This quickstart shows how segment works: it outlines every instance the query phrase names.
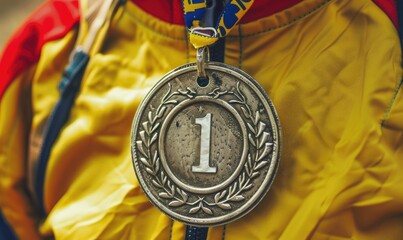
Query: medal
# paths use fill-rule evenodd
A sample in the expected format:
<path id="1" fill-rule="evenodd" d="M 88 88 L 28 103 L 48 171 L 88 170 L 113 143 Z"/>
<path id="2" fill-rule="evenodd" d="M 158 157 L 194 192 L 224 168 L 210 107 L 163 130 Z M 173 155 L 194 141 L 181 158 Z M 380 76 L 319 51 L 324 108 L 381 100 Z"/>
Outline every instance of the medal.
<path id="1" fill-rule="evenodd" d="M 140 105 L 133 122 L 131 140 L 131 149 L 134 168 L 141 187 L 146 195 L 153 204 L 171 218 L 189 225 L 198 226 L 212 226 L 224 224 L 242 217 L 254 208 L 267 193 L 274 179 L 280 158 L 280 131 L 279 122 L 274 106 L 264 91 L 253 78 L 241 70 L 222 63 L 209 62 L 208 47 L 199 47 L 197 51 L 197 62 L 179 67 L 166 74 L 150 91 Z"/>

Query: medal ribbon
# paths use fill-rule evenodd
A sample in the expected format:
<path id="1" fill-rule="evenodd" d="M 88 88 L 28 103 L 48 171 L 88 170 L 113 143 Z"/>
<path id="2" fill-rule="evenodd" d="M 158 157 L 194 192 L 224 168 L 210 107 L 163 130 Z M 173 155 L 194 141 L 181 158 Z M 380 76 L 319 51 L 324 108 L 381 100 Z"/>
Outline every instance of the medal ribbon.
<path id="1" fill-rule="evenodd" d="M 223 9 L 217 20 L 217 24 L 214 26 L 205 26 L 204 23 L 208 6 L 207 5 L 208 0 L 183 0 L 183 4 L 185 23 L 189 31 L 190 37 L 190 41 L 196 49 L 214 44 L 218 39 L 226 36 L 237 23 L 245 14 L 253 4 L 254 0 L 227 0 Z"/>

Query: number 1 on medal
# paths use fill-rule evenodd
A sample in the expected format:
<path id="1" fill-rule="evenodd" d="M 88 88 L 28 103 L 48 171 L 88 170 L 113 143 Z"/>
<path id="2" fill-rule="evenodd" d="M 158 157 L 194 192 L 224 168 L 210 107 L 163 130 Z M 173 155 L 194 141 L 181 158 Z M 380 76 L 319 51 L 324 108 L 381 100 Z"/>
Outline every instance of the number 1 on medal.
<path id="1" fill-rule="evenodd" d="M 209 166 L 210 156 L 210 147 L 211 125 L 211 113 L 207 113 L 205 117 L 201 118 L 197 118 L 195 119 L 195 123 L 201 126 L 201 135 L 200 156 L 200 162 L 199 166 L 192 166 L 192 172 L 203 173 L 214 173 L 218 172 L 216 167 L 211 167 Z"/>

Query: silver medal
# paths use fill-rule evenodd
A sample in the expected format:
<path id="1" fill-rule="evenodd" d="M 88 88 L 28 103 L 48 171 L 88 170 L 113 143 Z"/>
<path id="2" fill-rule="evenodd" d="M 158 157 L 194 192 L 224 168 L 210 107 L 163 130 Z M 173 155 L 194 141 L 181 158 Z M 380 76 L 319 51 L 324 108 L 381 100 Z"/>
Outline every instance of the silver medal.
<path id="1" fill-rule="evenodd" d="M 280 132 L 279 121 L 273 105 L 263 90 L 254 79 L 242 71 L 222 63 L 207 62 L 205 53 L 198 51 L 198 64 L 191 64 L 180 67 L 165 75 L 151 90 L 142 102 L 133 121 L 131 143 L 133 164 L 137 177 L 144 192 L 153 204 L 170 217 L 189 225 L 200 226 L 212 226 L 224 224 L 242 217 L 254 208 L 267 193 L 274 179 L 280 159 Z"/>

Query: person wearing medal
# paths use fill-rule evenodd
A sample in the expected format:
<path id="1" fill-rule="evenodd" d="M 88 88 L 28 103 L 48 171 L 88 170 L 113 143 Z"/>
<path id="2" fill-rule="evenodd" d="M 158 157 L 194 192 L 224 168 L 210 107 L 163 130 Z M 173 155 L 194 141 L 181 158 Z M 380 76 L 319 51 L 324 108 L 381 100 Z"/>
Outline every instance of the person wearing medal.
<path id="1" fill-rule="evenodd" d="M 0 238 L 39 239 L 47 238 L 64 239 L 403 239 L 403 138 L 402 51 L 398 17 L 403 16 L 403 6 L 392 0 L 282 0 L 179 1 L 51 0 L 42 5 L 13 36 L 4 50 L 0 66 Z"/>

